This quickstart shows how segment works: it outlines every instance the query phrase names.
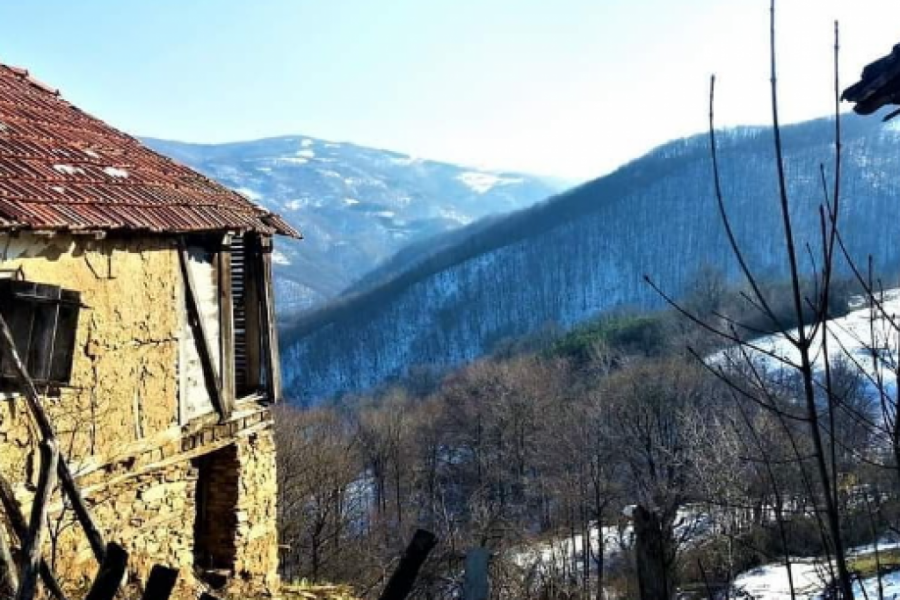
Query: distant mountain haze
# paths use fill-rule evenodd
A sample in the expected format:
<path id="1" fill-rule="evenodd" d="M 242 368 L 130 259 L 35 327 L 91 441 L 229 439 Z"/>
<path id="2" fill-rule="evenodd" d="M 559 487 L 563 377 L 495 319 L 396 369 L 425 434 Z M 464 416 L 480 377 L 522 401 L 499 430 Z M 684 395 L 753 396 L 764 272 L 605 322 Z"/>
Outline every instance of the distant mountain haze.
<path id="1" fill-rule="evenodd" d="M 277 240 L 274 258 L 277 305 L 280 316 L 308 308 L 336 295 L 405 246 L 466 225 L 483 217 L 529 206 L 564 187 L 558 182 L 522 174 L 489 171 L 415 158 L 404 154 L 301 136 L 288 136 L 251 141 L 220 144 L 193 144 L 149 138 L 142 139 L 150 147 L 238 191 L 279 214 L 304 234 L 305 240 Z M 419 247 L 421 252 L 429 253 L 427 244 Z M 418 256 L 407 255 L 413 262 Z"/>
<path id="2" fill-rule="evenodd" d="M 729 249 L 714 201 L 711 165 L 707 135 L 670 142 L 610 174 L 524 210 L 448 234 L 435 252 L 420 261 L 388 263 L 346 296 L 293 322 L 281 334 L 286 396 L 305 405 L 333 395 L 362 391 L 406 375 L 418 366 L 441 369 L 469 361 L 491 351 L 501 340 L 533 333 L 551 324 L 566 329 L 603 311 L 624 307 L 647 309 L 662 306 L 662 300 L 642 280 L 647 273 L 672 295 L 680 296 L 701 268 L 713 266 L 737 282 L 739 271 Z M 900 246 L 896 243 L 900 218 L 900 133 L 892 127 L 854 117 L 844 117 L 841 231 L 853 254 L 863 260 L 871 253 L 878 268 L 900 265 Z M 721 170 L 727 209 L 748 260 L 760 278 L 778 280 L 787 276 L 771 129 L 739 128 L 719 133 Z M 797 239 L 815 251 L 820 237 L 818 207 L 823 197 L 819 169 L 824 164 L 829 182 L 833 168 L 833 120 L 822 119 L 784 128 L 786 167 Z"/>

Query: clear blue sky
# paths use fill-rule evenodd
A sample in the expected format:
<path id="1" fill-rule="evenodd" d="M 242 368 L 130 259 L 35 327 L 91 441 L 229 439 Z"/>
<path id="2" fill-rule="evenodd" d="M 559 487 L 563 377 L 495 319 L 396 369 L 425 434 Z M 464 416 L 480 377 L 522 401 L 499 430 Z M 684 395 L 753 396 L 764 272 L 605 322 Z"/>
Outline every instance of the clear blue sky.
<path id="1" fill-rule="evenodd" d="M 768 0 L 33 0 L 0 3 L 0 62 L 28 67 L 35 76 L 61 89 L 67 99 L 130 133 L 191 141 L 218 142 L 297 133 L 394 149 L 425 157 L 576 178 L 597 176 L 669 139 L 701 131 L 705 127 L 707 78 L 714 71 L 720 78 L 719 116 L 724 124 L 767 122 L 766 54 Z M 829 112 L 831 21 L 841 18 L 844 38 L 843 77 L 848 85 L 864 64 L 889 51 L 900 38 L 900 4 L 894 0 L 781 0 L 781 50 L 785 121 L 818 117 Z"/>

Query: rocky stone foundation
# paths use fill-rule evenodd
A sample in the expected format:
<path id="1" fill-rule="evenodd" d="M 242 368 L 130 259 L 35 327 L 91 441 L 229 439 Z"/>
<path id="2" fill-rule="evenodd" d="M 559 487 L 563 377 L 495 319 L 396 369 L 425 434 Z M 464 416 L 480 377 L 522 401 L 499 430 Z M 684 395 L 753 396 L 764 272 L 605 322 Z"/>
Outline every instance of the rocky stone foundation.
<path id="1" fill-rule="evenodd" d="M 92 514 L 107 540 L 119 543 L 129 552 L 129 590 L 136 598 L 154 563 L 162 564 L 180 569 L 178 585 L 172 597 L 180 599 L 198 598 L 200 591 L 208 591 L 221 598 L 267 598 L 276 596 L 280 584 L 277 571 L 276 497 L 274 443 L 271 426 L 239 432 L 225 445 L 221 439 L 204 454 L 204 447 L 195 448 L 180 460 L 176 457 L 129 477 L 121 474 L 121 465 L 109 468 L 116 474 L 111 485 L 94 484 L 87 495 Z M 57 505 L 50 519 L 52 535 L 44 554 L 54 563 L 57 576 L 74 598 L 83 595 L 95 573 L 97 564 L 72 512 Z M 88 478 L 99 482 L 105 469 L 99 469 Z"/>

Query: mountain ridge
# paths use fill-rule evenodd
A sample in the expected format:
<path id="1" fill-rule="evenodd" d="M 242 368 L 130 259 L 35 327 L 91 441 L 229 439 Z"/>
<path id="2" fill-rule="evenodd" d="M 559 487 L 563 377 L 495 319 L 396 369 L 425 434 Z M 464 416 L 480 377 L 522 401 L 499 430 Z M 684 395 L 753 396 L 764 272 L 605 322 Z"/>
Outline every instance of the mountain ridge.
<path id="1" fill-rule="evenodd" d="M 279 214 L 305 234 L 304 242 L 283 241 L 277 245 L 274 260 L 279 310 L 299 311 L 338 294 L 359 278 L 405 246 L 457 228 L 480 218 L 526 206 L 553 193 L 557 188 L 547 180 L 521 173 L 483 170 L 418 158 L 399 152 L 294 135 L 218 144 L 179 142 L 147 137 L 142 139 L 147 145 L 238 191 Z"/>
<path id="2" fill-rule="evenodd" d="M 730 255 L 714 202 L 707 135 L 701 134 L 665 144 L 610 174 L 498 220 L 383 283 L 307 315 L 287 327 L 282 337 L 287 389 L 300 402 L 311 402 L 323 396 L 359 391 L 403 375 L 416 365 L 446 368 L 484 354 L 502 338 L 526 335 L 551 322 L 567 328 L 602 311 L 629 305 L 642 309 L 658 307 L 662 302 L 642 281 L 643 274 L 652 275 L 668 292 L 677 296 L 700 265 L 711 264 L 734 280 L 739 270 Z M 762 278 L 783 276 L 783 244 L 776 233 L 781 231 L 770 128 L 748 127 L 719 131 L 721 171 L 728 209 L 739 240 Z M 900 138 L 896 131 L 853 117 L 844 117 L 844 158 L 845 234 L 859 255 L 875 254 L 884 266 L 900 258 L 887 242 L 888 224 L 898 218 L 898 182 L 886 174 L 900 171 Z M 817 206 L 822 196 L 819 165 L 833 159 L 833 120 L 822 119 L 783 128 L 795 224 L 802 240 L 816 244 L 818 223 Z"/>

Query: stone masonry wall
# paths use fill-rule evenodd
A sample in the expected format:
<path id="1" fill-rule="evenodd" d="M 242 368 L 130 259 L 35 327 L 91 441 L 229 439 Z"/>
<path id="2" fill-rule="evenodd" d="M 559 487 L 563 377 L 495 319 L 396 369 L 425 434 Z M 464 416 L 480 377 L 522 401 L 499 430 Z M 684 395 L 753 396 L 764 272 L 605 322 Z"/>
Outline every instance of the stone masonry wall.
<path id="1" fill-rule="evenodd" d="M 195 567 L 205 567 L 209 564 L 197 564 L 197 542 L 194 537 L 198 512 L 198 485 L 202 459 L 223 452 L 237 467 L 237 473 L 227 473 L 228 478 L 237 482 L 237 490 L 211 486 L 207 500 L 212 507 L 231 507 L 231 514 L 215 516 L 214 544 L 225 544 L 233 562 L 226 588 L 212 590 L 217 597 L 239 599 L 269 598 L 276 595 L 279 587 L 275 501 L 274 442 L 271 426 L 236 436 L 229 445 L 197 458 L 171 463 L 105 487 L 92 489 L 87 497 L 93 516 L 103 527 L 106 539 L 122 544 L 129 553 L 129 580 L 136 598 L 141 583 L 145 582 L 153 565 L 159 563 L 181 569 L 174 599 L 196 598 L 200 590 L 208 589 L 196 575 Z M 69 512 L 55 511 L 50 521 L 63 532 L 55 544 L 48 544 L 45 556 L 56 556 L 58 574 L 66 589 L 73 592 L 86 589 L 97 566 L 86 540 Z"/>
<path id="2" fill-rule="evenodd" d="M 274 435 L 271 427 L 264 430 L 242 437 L 237 445 L 237 454 L 241 475 L 238 494 L 237 517 L 235 575 L 228 589 L 236 598 L 252 598 L 252 590 L 262 590 L 268 593 L 277 593 L 280 582 L 278 572 L 277 512 L 276 508 L 277 490 Z"/>

